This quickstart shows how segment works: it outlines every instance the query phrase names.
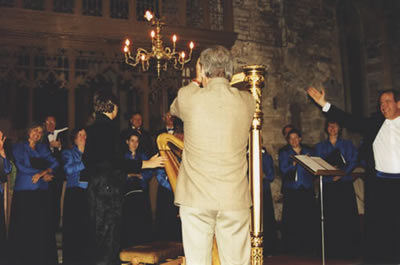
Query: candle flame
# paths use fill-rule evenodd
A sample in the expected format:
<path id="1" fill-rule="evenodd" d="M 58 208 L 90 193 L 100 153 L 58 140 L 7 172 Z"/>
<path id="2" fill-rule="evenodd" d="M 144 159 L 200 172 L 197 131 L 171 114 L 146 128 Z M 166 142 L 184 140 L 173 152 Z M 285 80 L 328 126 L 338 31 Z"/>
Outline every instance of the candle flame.
<path id="1" fill-rule="evenodd" d="M 128 46 L 130 45 L 130 40 L 128 39 L 125 40 L 125 45 Z"/>
<path id="2" fill-rule="evenodd" d="M 181 57 L 184 58 L 185 58 L 185 52 L 181 52 Z"/>
<path id="3" fill-rule="evenodd" d="M 174 34 L 172 38 L 174 43 L 175 42 L 177 41 L 177 36 Z"/>
<path id="4" fill-rule="evenodd" d="M 153 15 L 148 9 L 145 13 L 144 17 L 149 21 L 151 21 L 153 17 Z"/>
<path id="5" fill-rule="evenodd" d="M 193 49 L 194 47 L 194 43 L 192 40 L 189 45 L 190 49 Z"/>
<path id="6" fill-rule="evenodd" d="M 124 48 L 124 52 L 127 53 L 129 50 L 128 46 L 125 46 Z"/>

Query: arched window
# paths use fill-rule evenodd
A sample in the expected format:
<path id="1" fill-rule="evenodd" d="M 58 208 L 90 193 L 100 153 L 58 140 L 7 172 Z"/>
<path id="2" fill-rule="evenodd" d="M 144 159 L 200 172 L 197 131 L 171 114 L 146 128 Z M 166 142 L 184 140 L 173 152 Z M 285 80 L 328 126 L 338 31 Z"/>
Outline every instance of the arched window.
<path id="1" fill-rule="evenodd" d="M 361 116 L 366 114 L 366 100 L 367 98 L 365 86 L 364 59 L 362 31 L 359 13 L 350 1 L 344 0 L 338 1 L 337 12 L 337 19 L 339 31 L 340 49 L 342 60 L 342 65 L 345 95 L 345 101 L 347 110 L 351 111 L 355 115 Z"/>

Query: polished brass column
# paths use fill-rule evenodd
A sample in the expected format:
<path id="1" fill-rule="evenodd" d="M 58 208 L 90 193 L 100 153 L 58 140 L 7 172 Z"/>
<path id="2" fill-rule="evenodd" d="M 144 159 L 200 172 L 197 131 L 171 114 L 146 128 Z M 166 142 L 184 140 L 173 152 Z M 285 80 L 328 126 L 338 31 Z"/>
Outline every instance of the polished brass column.
<path id="1" fill-rule="evenodd" d="M 262 128 L 263 114 L 261 110 L 262 102 L 262 89 L 264 85 L 265 66 L 261 65 L 250 65 L 243 68 L 245 75 L 245 81 L 248 85 L 248 88 L 256 101 L 256 107 L 252 122 L 249 143 L 249 168 L 250 190 L 252 199 L 251 222 L 251 264 L 256 265 L 263 264 L 263 198 L 262 165 Z"/>

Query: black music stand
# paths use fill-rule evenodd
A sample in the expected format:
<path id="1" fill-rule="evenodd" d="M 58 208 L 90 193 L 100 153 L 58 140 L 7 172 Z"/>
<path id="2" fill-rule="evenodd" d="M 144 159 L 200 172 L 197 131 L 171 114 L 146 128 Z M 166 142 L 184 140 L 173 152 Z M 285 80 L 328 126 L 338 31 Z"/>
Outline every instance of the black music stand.
<path id="1" fill-rule="evenodd" d="M 323 200 L 323 185 L 322 176 L 344 176 L 345 172 L 330 164 L 326 161 L 319 157 L 303 155 L 295 155 L 291 156 L 296 162 L 300 164 L 311 173 L 316 176 L 319 176 L 320 195 L 321 221 L 321 232 L 322 254 L 322 264 L 325 265 L 325 247 L 324 224 Z"/>

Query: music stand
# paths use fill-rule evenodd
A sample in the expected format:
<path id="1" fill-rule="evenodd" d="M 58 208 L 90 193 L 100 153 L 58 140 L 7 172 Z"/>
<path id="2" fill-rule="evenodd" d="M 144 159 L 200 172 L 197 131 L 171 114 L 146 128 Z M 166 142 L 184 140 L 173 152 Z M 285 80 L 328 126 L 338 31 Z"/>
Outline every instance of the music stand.
<path id="1" fill-rule="evenodd" d="M 319 176 L 320 196 L 320 206 L 321 212 L 320 216 L 321 222 L 321 228 L 322 260 L 322 264 L 325 265 L 325 247 L 324 224 L 323 200 L 323 185 L 322 176 L 344 176 L 345 172 L 328 163 L 328 162 L 319 157 L 303 155 L 295 155 L 291 156 L 295 161 L 301 165 L 311 173 L 316 176 Z"/>

